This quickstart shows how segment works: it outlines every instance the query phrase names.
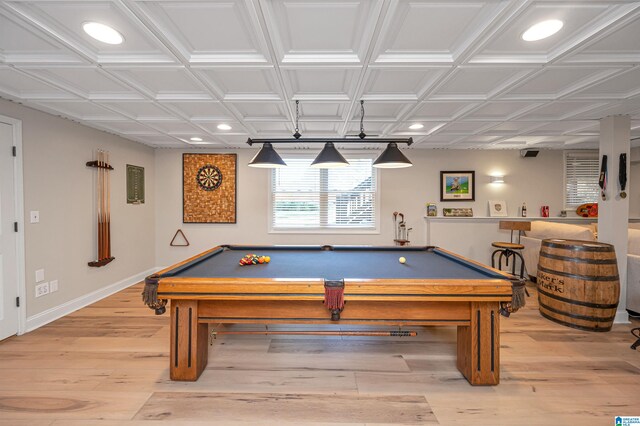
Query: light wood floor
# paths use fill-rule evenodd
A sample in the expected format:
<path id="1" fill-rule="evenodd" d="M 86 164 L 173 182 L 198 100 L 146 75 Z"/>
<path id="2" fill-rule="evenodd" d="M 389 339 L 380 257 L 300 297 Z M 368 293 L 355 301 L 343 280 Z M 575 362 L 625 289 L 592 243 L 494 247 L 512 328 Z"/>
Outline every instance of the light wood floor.
<path id="1" fill-rule="evenodd" d="M 494 387 L 471 387 L 455 368 L 455 327 L 418 328 L 417 338 L 366 338 L 262 336 L 223 336 L 215 341 L 210 353 L 209 365 L 198 382 L 183 383 L 168 380 L 169 316 L 155 316 L 140 300 L 141 285 L 137 285 L 28 334 L 0 342 L 0 425 L 72 425 L 77 426 L 146 425 L 176 425 L 337 424 L 341 425 L 390 424 L 497 425 L 613 425 L 616 415 L 640 416 L 640 351 L 631 351 L 630 325 L 616 325 L 611 333 L 582 332 L 551 323 L 538 315 L 535 294 L 527 300 L 528 307 L 501 322 L 501 384 Z"/>

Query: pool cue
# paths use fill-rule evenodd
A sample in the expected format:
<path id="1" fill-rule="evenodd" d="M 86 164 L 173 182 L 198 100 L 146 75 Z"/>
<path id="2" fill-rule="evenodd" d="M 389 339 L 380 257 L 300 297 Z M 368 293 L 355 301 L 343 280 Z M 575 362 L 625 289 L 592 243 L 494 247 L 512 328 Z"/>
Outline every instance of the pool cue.
<path id="1" fill-rule="evenodd" d="M 101 153 L 101 165 L 100 169 L 102 177 L 102 190 L 101 194 L 102 214 L 102 239 L 101 244 L 102 250 L 102 254 L 99 259 L 100 261 L 106 257 L 106 201 L 105 197 L 106 189 L 106 179 L 105 158 L 105 154 L 103 150 Z"/>
<path id="2" fill-rule="evenodd" d="M 101 260 L 107 257 L 107 253 L 106 242 L 107 240 L 106 223 L 107 208 L 106 203 L 106 188 L 107 184 L 106 165 L 106 153 L 102 150 L 102 158 L 101 169 L 103 184 L 101 197 L 102 207 L 102 226 L 103 230 L 102 232 L 103 236 L 102 243 L 102 255 L 99 260 Z"/>
<path id="3" fill-rule="evenodd" d="M 336 336 L 370 336 L 393 337 L 413 337 L 417 336 L 417 332 L 413 331 L 343 331 L 273 331 L 269 330 L 259 331 L 217 331 L 213 330 L 211 334 L 214 338 L 218 335 L 313 335 Z"/>
<path id="4" fill-rule="evenodd" d="M 102 174 L 102 167 L 101 169 L 102 161 L 101 152 L 99 149 L 97 153 L 98 177 L 97 205 L 98 221 L 98 260 L 102 259 L 103 255 L 103 250 L 102 246 L 103 238 L 102 213 L 102 207 L 103 209 L 102 200 L 103 183 Z"/>
<path id="5" fill-rule="evenodd" d="M 111 255 L 110 227 L 110 168 L 109 162 L 110 160 L 108 151 L 106 152 L 105 173 L 107 183 L 106 186 L 106 250 L 105 257 L 110 259 Z"/>

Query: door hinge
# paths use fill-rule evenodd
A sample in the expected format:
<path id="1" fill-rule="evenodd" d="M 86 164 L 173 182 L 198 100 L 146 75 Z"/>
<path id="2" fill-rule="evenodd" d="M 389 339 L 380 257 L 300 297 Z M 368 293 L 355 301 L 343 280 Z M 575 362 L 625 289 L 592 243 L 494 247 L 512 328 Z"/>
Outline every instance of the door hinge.
<path id="1" fill-rule="evenodd" d="M 15 158 L 17 155 L 17 150 L 16 146 L 13 146 L 12 149 L 12 153 Z"/>
<path id="2" fill-rule="evenodd" d="M 14 222 L 14 232 L 18 232 L 18 222 Z"/>
<path id="3" fill-rule="evenodd" d="M 20 307 L 20 298 L 18 297 L 16 297 L 16 307 Z"/>

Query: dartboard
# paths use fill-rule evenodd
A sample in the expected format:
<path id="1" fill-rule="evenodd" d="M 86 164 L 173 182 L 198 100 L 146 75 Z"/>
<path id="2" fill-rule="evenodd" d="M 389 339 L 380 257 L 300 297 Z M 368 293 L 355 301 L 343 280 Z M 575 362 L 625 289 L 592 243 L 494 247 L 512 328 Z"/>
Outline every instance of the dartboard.
<path id="1" fill-rule="evenodd" d="M 198 171 L 196 178 L 198 184 L 203 190 L 210 191 L 216 190 L 221 185 L 222 181 L 222 174 L 219 168 L 213 165 L 207 164 L 200 168 Z"/>

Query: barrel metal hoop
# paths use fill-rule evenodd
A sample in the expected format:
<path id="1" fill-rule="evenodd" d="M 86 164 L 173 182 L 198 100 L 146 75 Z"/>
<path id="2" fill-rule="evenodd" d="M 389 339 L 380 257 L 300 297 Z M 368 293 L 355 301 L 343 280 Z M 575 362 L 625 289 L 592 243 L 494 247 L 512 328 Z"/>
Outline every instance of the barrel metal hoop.
<path id="1" fill-rule="evenodd" d="M 543 303 L 539 302 L 539 306 L 549 311 L 568 317 L 581 320 L 599 322 L 609 322 L 614 320 L 616 314 L 606 317 L 601 317 L 589 316 L 577 314 L 570 313 L 551 307 Z"/>
<path id="2" fill-rule="evenodd" d="M 614 252 L 611 245 L 604 245 L 601 243 L 593 243 L 589 246 L 585 245 L 578 245 L 564 244 L 559 242 L 555 242 L 543 240 L 541 244 L 545 247 L 549 247 L 553 248 L 564 249 L 572 251 L 577 251 L 600 252 Z M 573 240 L 562 240 L 568 242 Z"/>
<path id="3" fill-rule="evenodd" d="M 538 287 L 538 292 L 550 298 L 573 305 L 582 306 L 590 308 L 609 309 L 616 309 L 619 303 L 611 304 L 602 304 L 587 302 L 579 301 L 566 298 L 547 292 Z"/>
<path id="4" fill-rule="evenodd" d="M 606 282 L 619 281 L 619 277 L 618 274 L 614 275 L 606 276 L 590 276 L 568 273 L 569 272 L 558 271 L 552 270 L 538 265 L 538 270 L 551 274 L 587 281 L 601 281 Z"/>
<path id="5" fill-rule="evenodd" d="M 578 325 L 568 322 L 560 320 L 544 313 L 544 312 L 540 311 L 540 313 L 543 317 L 547 319 L 566 326 L 572 328 L 586 331 L 599 332 L 607 332 L 611 330 L 611 326 L 603 328 L 599 328 L 582 326 Z"/>
<path id="6" fill-rule="evenodd" d="M 544 252 L 540 252 L 540 256 L 543 257 L 556 260 L 560 260 L 569 261 L 575 263 L 598 264 L 613 264 L 617 265 L 617 259 L 592 259 L 578 258 L 567 256 L 563 256 L 551 254 Z"/>

